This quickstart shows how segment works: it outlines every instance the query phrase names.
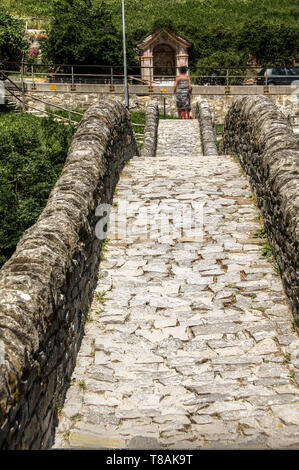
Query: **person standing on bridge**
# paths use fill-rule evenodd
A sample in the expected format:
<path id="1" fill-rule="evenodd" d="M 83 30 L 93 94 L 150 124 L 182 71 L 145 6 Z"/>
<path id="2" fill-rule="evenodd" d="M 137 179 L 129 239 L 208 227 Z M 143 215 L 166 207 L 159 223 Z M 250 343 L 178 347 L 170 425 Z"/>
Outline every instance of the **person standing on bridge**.
<path id="1" fill-rule="evenodd" d="M 190 113 L 191 111 L 191 107 L 190 100 L 192 91 L 192 87 L 190 78 L 187 74 L 188 69 L 185 65 L 179 68 L 179 74 L 176 79 L 174 86 L 174 93 L 176 96 L 176 103 L 178 114 L 178 119 L 183 119 L 187 118 L 188 119 L 192 118 Z"/>

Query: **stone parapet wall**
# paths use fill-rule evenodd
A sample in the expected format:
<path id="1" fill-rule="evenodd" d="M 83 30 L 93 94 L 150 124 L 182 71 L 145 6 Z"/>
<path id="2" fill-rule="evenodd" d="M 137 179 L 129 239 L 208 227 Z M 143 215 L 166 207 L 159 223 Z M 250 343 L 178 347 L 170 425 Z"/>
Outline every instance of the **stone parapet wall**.
<path id="1" fill-rule="evenodd" d="M 146 157 L 155 157 L 156 152 L 158 135 L 159 115 L 159 111 L 158 102 L 152 99 L 148 104 L 146 110 L 146 120 L 144 132 L 143 143 L 141 151 L 141 156 Z"/>
<path id="2" fill-rule="evenodd" d="M 209 102 L 214 121 L 218 124 L 223 124 L 227 112 L 234 100 L 239 96 L 249 95 L 253 96 L 266 94 L 278 107 L 285 115 L 294 117 L 299 122 L 299 100 L 297 99 L 296 90 L 290 86 L 269 86 L 267 89 L 262 86 L 230 86 L 228 89 L 223 86 L 205 86 L 193 85 L 193 90 L 191 100 L 193 114 L 195 113 L 197 100 L 201 97 L 205 99 Z M 106 85 L 76 84 L 74 88 L 69 84 L 49 84 L 36 82 L 36 83 L 26 83 L 26 90 L 29 95 L 26 99 L 27 104 L 36 107 L 42 111 L 45 109 L 45 105 L 32 98 L 35 97 L 42 99 L 49 103 L 69 107 L 73 109 L 85 109 L 98 101 L 109 96 L 117 96 L 124 101 L 124 90 L 122 85 Z M 161 109 L 163 108 L 165 97 L 166 103 L 166 112 L 173 116 L 177 115 L 175 96 L 173 94 L 173 86 L 161 86 L 156 85 L 151 88 L 145 85 L 129 85 L 130 99 L 130 109 L 145 111 L 149 101 L 153 99 L 157 100 Z M 49 88 L 55 86 L 55 91 Z M 161 92 L 161 89 L 166 89 L 166 92 Z"/>
<path id="3" fill-rule="evenodd" d="M 71 143 L 65 165 L 61 175 L 50 195 L 47 205 L 36 223 L 24 233 L 12 257 L 0 270 L 0 344 L 2 351 L 0 366 L 0 449 L 45 449 L 52 445 L 53 430 L 69 379 L 72 373 L 84 328 L 84 323 L 97 279 L 97 269 L 102 242 L 96 235 L 95 228 L 99 218 L 95 212 L 98 203 L 111 203 L 115 186 L 124 163 L 138 153 L 128 112 L 119 100 L 107 99 L 99 102 L 86 112 Z"/>
<path id="4" fill-rule="evenodd" d="M 263 95 L 263 87 L 252 87 L 255 89 L 243 90 L 248 92 L 248 96 L 264 96 L 269 98 L 286 117 L 290 117 L 294 124 L 299 124 L 299 100 L 296 100 L 296 97 L 286 93 L 286 90 L 281 90 L 281 94 L 275 93 L 270 93 L 266 95 Z M 244 93 L 240 93 L 239 90 L 235 90 L 235 92 L 227 95 L 215 94 L 211 94 L 211 87 L 206 87 L 209 93 L 200 95 L 209 102 L 210 107 L 214 122 L 217 124 L 223 124 L 225 120 L 225 117 L 234 101 L 238 98 L 244 96 Z M 194 97 L 192 104 L 193 108 L 195 107 L 198 97 Z M 251 95 L 250 91 L 256 92 Z M 249 87 L 243 87 L 248 89 Z"/>
<path id="5" fill-rule="evenodd" d="M 299 319 L 299 294 L 298 290 L 299 282 L 298 272 L 299 266 L 299 198 L 299 144 L 288 121 L 285 117 L 268 98 L 258 96 L 248 97 L 238 98 L 231 107 L 226 117 L 221 151 L 238 155 L 242 166 L 248 175 L 257 198 L 257 202 L 263 216 L 264 222 L 273 251 L 280 270 L 284 287 L 297 323 Z"/>
<path id="6" fill-rule="evenodd" d="M 203 151 L 203 155 L 208 155 L 206 156 L 214 155 L 218 155 L 216 143 L 216 137 L 211 113 L 209 104 L 207 100 L 203 99 L 198 99 L 196 107 L 196 117 L 198 118 L 199 122 L 201 138 L 201 142 Z"/>

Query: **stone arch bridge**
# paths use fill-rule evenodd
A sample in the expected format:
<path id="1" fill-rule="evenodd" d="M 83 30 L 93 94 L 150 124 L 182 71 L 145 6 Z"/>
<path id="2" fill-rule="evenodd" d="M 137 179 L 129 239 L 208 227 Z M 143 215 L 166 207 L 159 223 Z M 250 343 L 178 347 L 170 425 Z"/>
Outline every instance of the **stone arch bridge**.
<path id="1" fill-rule="evenodd" d="M 259 96 L 237 99 L 227 114 L 220 156 L 217 151 L 209 107 L 205 101 L 198 101 L 197 120 L 158 120 L 157 105 L 152 101 L 148 107 L 144 145 L 139 156 L 127 110 L 117 99 L 102 100 L 86 112 L 72 141 L 64 169 L 38 222 L 24 233 L 13 256 L 0 271 L 0 444 L 2 449 L 91 448 L 244 449 L 299 448 L 299 436 L 298 277 L 298 143 L 286 119 L 266 97 Z M 103 235 L 108 209 L 111 209 L 108 232 Z M 271 245 L 275 258 L 275 267 L 268 256 Z"/>

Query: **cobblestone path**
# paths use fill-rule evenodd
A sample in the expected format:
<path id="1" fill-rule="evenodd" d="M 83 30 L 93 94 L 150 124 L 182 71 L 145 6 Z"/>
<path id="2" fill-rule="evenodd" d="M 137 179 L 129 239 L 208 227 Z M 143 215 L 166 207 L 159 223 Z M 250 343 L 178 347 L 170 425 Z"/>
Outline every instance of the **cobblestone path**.
<path id="1" fill-rule="evenodd" d="M 299 361 L 296 355 L 299 343 L 285 299 L 280 279 L 269 262 L 263 257 L 259 239 L 252 236 L 261 228 L 247 180 L 232 156 L 207 157 L 201 155 L 197 121 L 160 121 L 157 159 L 134 158 L 124 170 L 118 186 L 112 216 L 125 210 L 127 214 L 127 226 L 111 222 L 104 260 L 101 264 L 98 285 L 73 377 L 59 421 L 54 448 L 131 448 L 220 449 L 299 448 L 299 390 L 297 385 Z"/>

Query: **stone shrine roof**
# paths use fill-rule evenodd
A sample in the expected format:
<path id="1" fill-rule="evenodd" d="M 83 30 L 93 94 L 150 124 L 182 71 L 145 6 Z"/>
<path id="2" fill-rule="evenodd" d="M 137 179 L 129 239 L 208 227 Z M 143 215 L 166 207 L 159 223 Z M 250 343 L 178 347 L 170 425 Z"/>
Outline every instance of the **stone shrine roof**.
<path id="1" fill-rule="evenodd" d="M 155 42 L 159 39 L 162 39 L 163 35 L 169 42 L 169 40 L 174 42 L 186 48 L 191 47 L 192 43 L 185 39 L 166 30 L 159 30 L 155 32 L 154 32 L 147 36 L 141 41 L 137 43 L 137 47 L 142 50 L 148 48 L 151 44 Z"/>

